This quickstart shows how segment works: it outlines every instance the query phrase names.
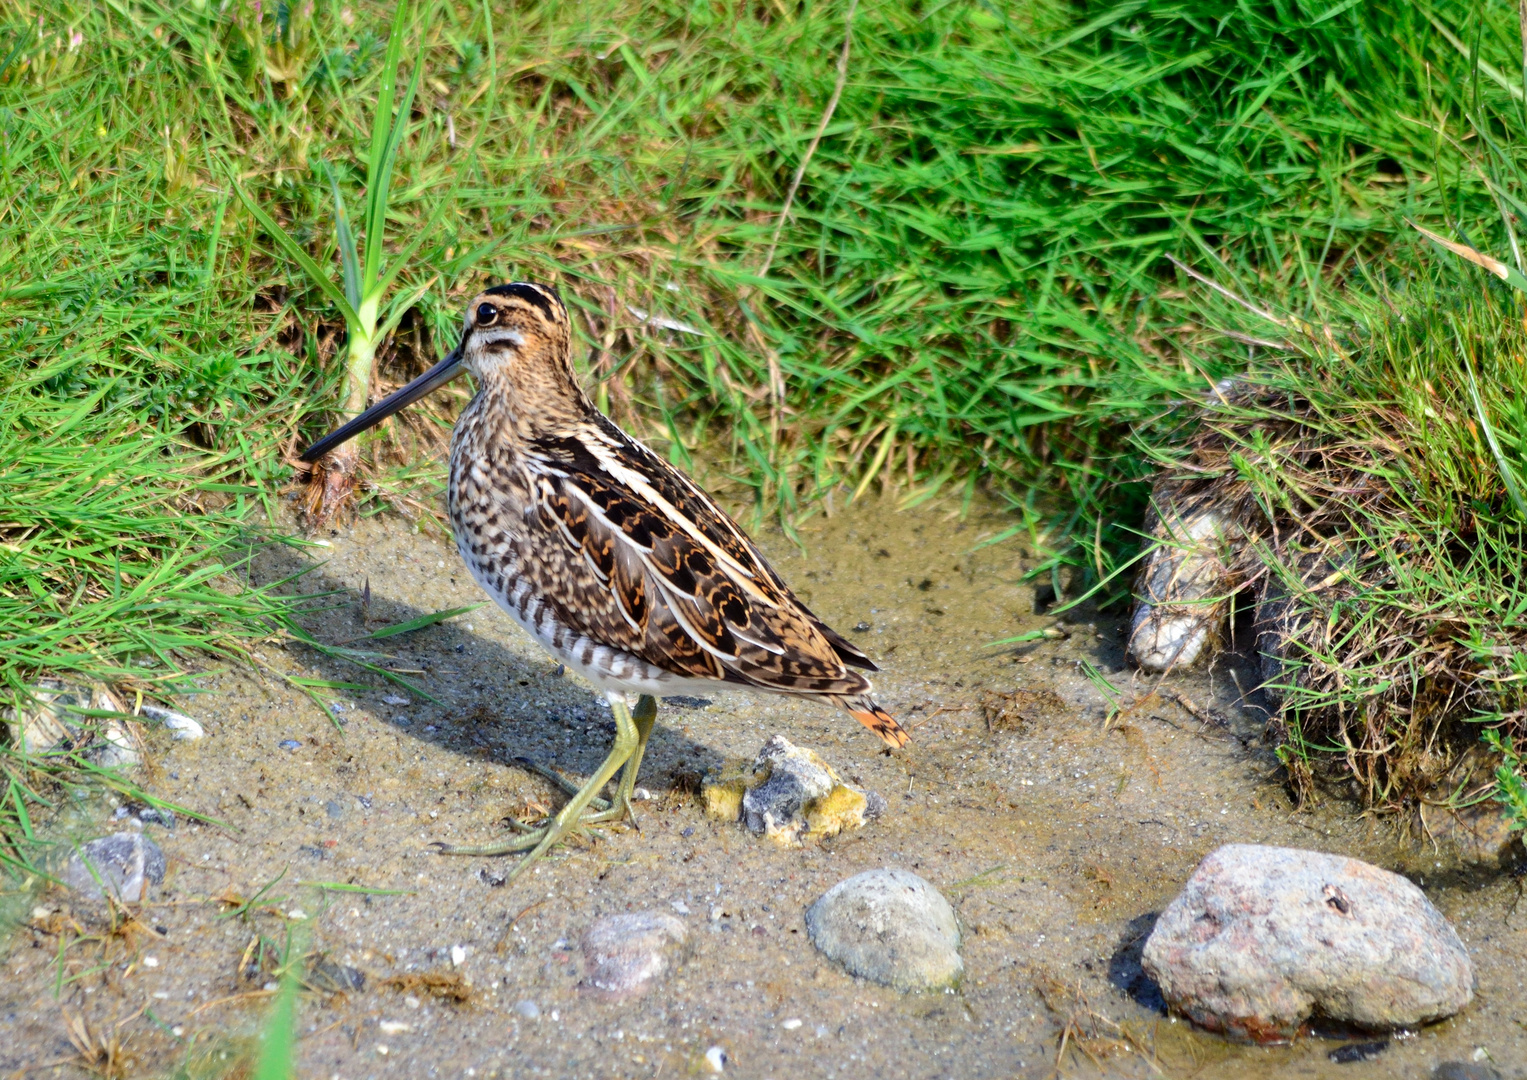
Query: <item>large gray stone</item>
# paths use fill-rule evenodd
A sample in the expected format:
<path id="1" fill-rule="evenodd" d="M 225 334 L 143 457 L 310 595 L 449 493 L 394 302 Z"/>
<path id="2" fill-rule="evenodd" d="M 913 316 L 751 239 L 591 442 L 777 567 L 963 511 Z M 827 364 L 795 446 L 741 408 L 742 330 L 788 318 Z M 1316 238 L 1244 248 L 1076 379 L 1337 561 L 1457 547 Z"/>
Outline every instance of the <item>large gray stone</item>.
<path id="1" fill-rule="evenodd" d="M 955 985 L 963 973 L 963 962 L 959 953 L 960 935 L 954 912 L 945 898 L 924 879 L 904 869 L 886 868 L 863 872 L 832 887 L 807 910 L 806 923 L 810 938 L 819 950 L 857 976 L 902 990 L 923 990 Z"/>
<path id="2" fill-rule="evenodd" d="M 665 912 L 639 911 L 606 916 L 596 921 L 582 937 L 581 948 L 586 970 L 585 986 L 607 999 L 620 1000 L 638 996 L 646 992 L 655 980 L 674 964 L 677 952 L 687 943 L 687 931 L 681 920 Z"/>
<path id="3" fill-rule="evenodd" d="M 148 883 L 163 883 L 166 867 L 165 858 L 159 846 L 138 832 L 122 832 L 88 841 L 71 855 L 60 877 L 65 885 L 84 896 L 99 900 L 108 891 L 119 901 L 135 903 L 144 899 Z"/>
<path id="4" fill-rule="evenodd" d="M 1356 859 L 1295 849 L 1235 844 L 1219 848 L 1202 861 L 1180 894 L 1161 915 L 1143 951 L 1142 967 L 1158 984 L 1167 1003 L 1203 1027 L 1260 1043 L 1291 1038 L 1312 1014 L 1374 1030 L 1411 1027 L 1454 1014 L 1471 1001 L 1475 977 L 1467 952 L 1450 924 L 1412 882 Z"/>

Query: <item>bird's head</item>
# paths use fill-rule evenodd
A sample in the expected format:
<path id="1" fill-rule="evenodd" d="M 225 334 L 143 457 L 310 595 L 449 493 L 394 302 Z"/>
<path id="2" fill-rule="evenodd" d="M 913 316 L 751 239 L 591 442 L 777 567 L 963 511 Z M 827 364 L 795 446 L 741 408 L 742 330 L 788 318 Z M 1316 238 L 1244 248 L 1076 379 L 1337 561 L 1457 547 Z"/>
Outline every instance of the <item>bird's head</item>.
<path id="1" fill-rule="evenodd" d="M 571 328 L 567 311 L 554 288 L 537 284 L 514 282 L 491 287 L 475 297 L 466 310 L 461 339 L 456 348 L 430 370 L 306 449 L 301 456 L 302 461 L 315 462 L 335 447 L 375 425 L 468 369 L 486 391 L 502 396 L 517 413 L 541 417 L 580 412 L 588 407 L 571 364 Z"/>
<path id="2" fill-rule="evenodd" d="M 577 391 L 577 381 L 570 364 L 571 330 L 567 311 L 554 288 L 530 283 L 516 282 L 491 287 L 474 298 L 465 315 L 461 341 L 457 349 L 462 364 L 486 387 L 508 394 L 519 404 L 547 403 L 565 396 L 569 389 Z"/>

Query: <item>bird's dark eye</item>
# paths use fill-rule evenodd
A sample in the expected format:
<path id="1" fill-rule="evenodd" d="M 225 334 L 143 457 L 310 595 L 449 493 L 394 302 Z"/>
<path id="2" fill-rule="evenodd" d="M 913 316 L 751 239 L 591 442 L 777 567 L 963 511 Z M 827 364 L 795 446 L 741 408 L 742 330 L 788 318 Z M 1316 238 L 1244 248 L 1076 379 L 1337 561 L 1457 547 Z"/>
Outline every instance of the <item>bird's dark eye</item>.
<path id="1" fill-rule="evenodd" d="M 491 304 L 484 303 L 480 305 L 477 311 L 477 325 L 482 326 L 492 324 L 496 319 L 498 315 L 497 309 Z"/>

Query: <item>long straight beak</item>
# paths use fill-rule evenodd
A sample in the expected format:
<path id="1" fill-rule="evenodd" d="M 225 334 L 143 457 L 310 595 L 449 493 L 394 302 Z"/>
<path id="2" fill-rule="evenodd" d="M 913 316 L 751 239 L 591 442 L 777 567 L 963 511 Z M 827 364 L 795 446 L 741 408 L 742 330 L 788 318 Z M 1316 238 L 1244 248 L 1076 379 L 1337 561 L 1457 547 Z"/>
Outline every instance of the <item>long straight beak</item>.
<path id="1" fill-rule="evenodd" d="M 391 395 L 366 410 L 333 432 L 309 446 L 299 457 L 303 462 L 316 462 L 336 447 L 418 400 L 460 373 L 463 367 L 461 348 L 459 344 L 448 356 L 420 376 Z"/>

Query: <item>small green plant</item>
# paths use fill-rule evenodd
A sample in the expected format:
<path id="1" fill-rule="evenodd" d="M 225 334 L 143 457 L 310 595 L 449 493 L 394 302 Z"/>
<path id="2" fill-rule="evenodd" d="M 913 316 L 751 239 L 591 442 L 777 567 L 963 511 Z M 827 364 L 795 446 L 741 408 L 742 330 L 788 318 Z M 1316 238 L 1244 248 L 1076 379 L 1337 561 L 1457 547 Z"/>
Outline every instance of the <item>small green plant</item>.
<path id="1" fill-rule="evenodd" d="M 1501 760 L 1496 769 L 1497 788 L 1495 794 L 1496 800 L 1504 805 L 1511 819 L 1513 829 L 1520 831 L 1527 828 L 1527 764 L 1516 749 L 1513 738 L 1494 729 L 1487 729 L 1483 737 L 1491 750 L 1500 755 Z"/>
<path id="2" fill-rule="evenodd" d="M 261 1035 L 259 1054 L 252 1080 L 292 1080 L 296 1077 L 297 1008 L 303 983 L 306 947 L 311 933 L 311 919 L 304 919 L 288 929 L 279 983 L 270 1012 Z"/>
<path id="3" fill-rule="evenodd" d="M 335 239 L 341 264 L 341 280 L 337 285 L 331 272 L 322 266 L 240 186 L 239 195 L 265 231 L 341 313 L 346 327 L 346 357 L 341 409 L 350 416 L 358 413 L 367 406 L 377 349 L 397 325 L 403 315 L 429 289 L 430 281 L 409 290 L 388 295 L 396 279 L 430 231 L 421 227 L 385 269 L 383 263 L 385 226 L 395 165 L 423 71 L 423 50 L 416 55 L 410 79 L 394 113 L 394 101 L 407 21 L 407 4 L 398 4 L 383 63 L 381 87 L 370 138 L 362 237 L 358 238 L 351 227 L 336 175 L 328 169 L 335 211 Z M 352 497 L 359 457 L 353 441 L 334 450 L 315 469 L 308 511 L 315 529 L 329 523 Z"/>

